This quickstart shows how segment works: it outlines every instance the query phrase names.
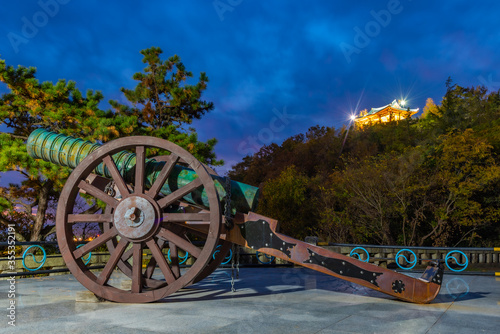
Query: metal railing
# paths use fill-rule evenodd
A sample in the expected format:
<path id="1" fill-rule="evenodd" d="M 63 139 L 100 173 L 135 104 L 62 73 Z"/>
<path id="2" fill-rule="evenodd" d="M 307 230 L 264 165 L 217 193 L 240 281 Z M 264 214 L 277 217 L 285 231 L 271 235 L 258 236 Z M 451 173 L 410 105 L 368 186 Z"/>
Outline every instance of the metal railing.
<path id="1" fill-rule="evenodd" d="M 420 247 L 368 245 L 328 243 L 324 244 L 319 243 L 319 246 L 326 246 L 333 249 L 337 252 L 354 257 L 362 261 L 382 265 L 395 264 L 395 269 L 401 271 L 410 271 L 417 272 L 422 271 L 416 264 L 424 265 L 430 261 L 444 261 L 449 271 L 455 274 L 489 275 L 500 276 L 500 251 L 500 247 L 481 248 L 473 247 L 452 248 L 448 247 Z M 64 263 L 51 269 L 43 269 L 47 259 L 62 258 L 61 254 L 47 255 L 43 246 L 56 246 L 58 242 L 46 241 L 39 242 L 18 242 L 15 246 L 29 246 L 20 257 L 15 257 L 16 265 L 20 260 L 25 270 L 4 270 L 0 273 L 0 277 L 23 276 L 69 272 Z M 271 267 L 286 265 L 291 265 L 284 262 L 273 264 L 274 258 L 258 252 L 250 253 L 243 251 L 239 257 L 248 259 L 240 264 L 244 267 L 249 267 L 265 265 Z M 104 263 L 92 263 L 91 259 L 93 255 L 107 257 L 110 253 L 89 253 L 82 259 L 86 265 L 91 264 L 88 269 L 104 269 Z M 498 270 L 486 272 L 482 271 L 466 270 L 470 264 L 488 264 L 499 268 Z M 233 255 L 232 250 L 223 261 L 220 267 L 229 267 Z M 189 267 L 188 260 L 190 254 L 186 253 L 182 258 L 183 267 Z M 12 260 L 8 258 L 0 258 L 0 269 L 2 262 Z M 42 254 L 35 256 L 33 251 L 38 248 Z M 8 242 L 0 242 L 0 247 L 8 247 Z M 30 264 L 25 263 L 27 258 L 31 258 Z M 256 264 L 251 258 L 256 257 Z M 78 247 L 86 243 L 82 241 Z M 217 248 L 213 256 L 218 252 Z M 169 257 L 168 253 L 164 254 Z M 23 269 L 19 267 L 15 269 Z"/>
<path id="2" fill-rule="evenodd" d="M 28 246 L 20 257 L 19 256 L 12 259 L 8 257 L 0 257 L 0 278 L 15 276 L 24 276 L 43 275 L 57 273 L 69 272 L 65 265 L 61 254 L 54 254 L 48 255 L 43 246 L 57 246 L 57 242 L 49 241 L 41 241 L 39 242 L 17 242 L 15 246 Z M 240 258 L 247 259 L 241 262 L 241 267 L 251 267 L 264 265 L 269 267 L 284 266 L 291 266 L 291 264 L 285 263 L 276 263 L 275 258 L 259 252 L 251 253 L 242 252 L 236 252 Z M 92 269 L 103 269 L 105 263 L 100 263 L 100 260 L 92 261 L 92 255 L 105 257 L 111 255 L 107 252 L 90 253 L 81 258 L 85 265 L 92 264 L 87 268 Z M 231 267 L 231 261 L 233 257 L 233 252 L 231 249 L 229 254 L 224 258 L 220 266 L 223 268 Z M 48 259 L 60 259 L 62 262 L 54 266 L 58 268 L 47 269 L 43 269 Z M 181 267 L 191 267 L 187 260 L 191 257 L 187 251 L 180 259 L 180 263 Z M 17 267 L 6 270 L 1 264 L 10 261 L 15 261 Z M 8 242 L 0 242 L 0 247 L 8 247 Z M 164 255 L 170 260 L 170 249 Z M 78 248 L 87 242 L 77 242 Z M 216 253 L 220 251 L 217 247 L 213 255 L 214 260 Z M 203 246 L 203 243 L 192 242 L 198 246 Z M 256 257 L 255 262 L 250 258 Z M 33 254 L 38 251 L 39 255 Z"/>
<path id="3" fill-rule="evenodd" d="M 425 265 L 428 261 L 443 261 L 448 269 L 455 274 L 493 275 L 500 276 L 500 247 L 490 247 L 486 248 L 474 247 L 433 247 L 411 246 L 392 246 L 370 245 L 345 244 L 333 243 L 323 244 L 319 243 L 320 246 L 326 246 L 329 248 L 337 248 L 336 251 L 357 258 L 362 261 L 378 264 L 383 263 L 395 263 L 398 270 L 407 271 L 422 271 L 420 270 L 414 270 L 417 264 Z M 498 270 L 485 272 L 485 271 L 470 270 L 466 271 L 470 264 L 487 265 L 494 267 L 498 267 Z M 346 249 L 351 249 L 347 253 Z M 395 256 L 389 256 L 395 254 Z"/>

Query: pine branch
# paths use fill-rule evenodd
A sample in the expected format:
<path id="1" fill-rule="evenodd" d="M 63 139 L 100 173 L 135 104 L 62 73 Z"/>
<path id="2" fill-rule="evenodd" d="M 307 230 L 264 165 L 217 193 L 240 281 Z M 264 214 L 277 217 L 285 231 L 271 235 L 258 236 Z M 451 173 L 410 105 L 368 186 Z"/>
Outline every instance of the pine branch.
<path id="1" fill-rule="evenodd" d="M 56 233 L 56 226 L 54 225 L 52 226 L 47 226 L 43 229 L 42 234 L 42 240 L 46 240 L 49 235 Z"/>
<path id="2" fill-rule="evenodd" d="M 3 193 L 2 196 L 11 202 L 13 206 L 20 205 L 24 207 L 26 215 L 27 218 L 33 221 L 35 220 L 35 217 L 31 214 L 32 212 L 32 208 L 35 206 L 32 204 L 23 202 L 22 200 L 11 195 L 7 193 Z M 38 201 L 39 200 L 34 200 L 36 201 L 32 203 L 37 203 Z"/>
<path id="3" fill-rule="evenodd" d="M 14 222 L 9 221 L 6 219 L 1 215 L 0 216 L 0 224 L 5 225 L 3 226 L 10 227 L 8 226 L 16 223 Z M 19 232 L 15 231 L 15 233 L 16 241 L 23 242 L 25 242 L 26 241 L 25 237 L 21 234 Z"/>
<path id="4" fill-rule="evenodd" d="M 93 214 L 95 213 L 100 209 L 96 203 L 95 205 L 94 205 L 83 212 L 79 214 Z"/>
<path id="5" fill-rule="evenodd" d="M 23 136 L 15 135 L 11 133 L 4 132 L 0 132 L 0 134 L 4 134 L 8 135 L 13 138 L 16 139 L 21 139 L 26 140 L 29 138 L 25 136 Z"/>
<path id="6" fill-rule="evenodd" d="M 18 172 L 27 178 L 31 177 L 30 176 L 29 174 L 23 171 L 18 171 Z"/>
<path id="7" fill-rule="evenodd" d="M 14 224 L 14 222 L 12 222 L 6 219 L 1 215 L 0 216 L 0 224 L 5 225 L 3 226 L 8 227 L 10 225 Z"/>
<path id="8" fill-rule="evenodd" d="M 38 205 L 38 198 L 37 198 L 30 204 L 28 204 L 32 207 L 34 207 Z"/>

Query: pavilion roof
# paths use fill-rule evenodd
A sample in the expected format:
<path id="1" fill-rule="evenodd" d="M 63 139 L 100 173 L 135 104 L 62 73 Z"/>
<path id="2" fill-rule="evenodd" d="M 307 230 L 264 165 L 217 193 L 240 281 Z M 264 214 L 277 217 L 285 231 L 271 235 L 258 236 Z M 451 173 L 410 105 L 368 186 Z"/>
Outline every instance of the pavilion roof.
<path id="1" fill-rule="evenodd" d="M 368 112 L 364 113 L 363 111 L 361 114 L 354 118 L 354 120 L 358 125 L 362 126 L 369 123 L 374 122 L 381 122 L 383 123 L 391 121 L 391 120 L 396 121 L 410 117 L 418 112 L 419 108 L 412 109 L 403 107 L 399 104 L 397 100 L 394 100 L 393 102 L 387 105 L 377 108 L 373 108 Z"/>
<path id="2" fill-rule="evenodd" d="M 371 108 L 371 110 L 364 116 L 373 115 L 385 109 L 391 107 L 389 108 L 395 109 L 401 111 L 408 111 L 408 108 L 401 107 L 397 101 L 396 99 L 391 103 L 382 107 L 376 108 Z M 419 108 L 415 108 L 417 109 L 409 109 L 409 110 L 412 114 L 418 112 L 419 110 Z"/>

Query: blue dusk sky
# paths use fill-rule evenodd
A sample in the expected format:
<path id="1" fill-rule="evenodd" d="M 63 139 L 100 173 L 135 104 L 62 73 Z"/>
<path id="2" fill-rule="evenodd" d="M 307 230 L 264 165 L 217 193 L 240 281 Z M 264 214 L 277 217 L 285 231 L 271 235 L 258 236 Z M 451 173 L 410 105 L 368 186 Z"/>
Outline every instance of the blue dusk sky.
<path id="1" fill-rule="evenodd" d="M 106 99 L 101 108 L 109 109 L 108 100 L 126 101 L 120 91 L 121 87 L 133 88 L 135 84 L 131 76 L 144 68 L 140 50 L 154 46 L 162 48 L 165 57 L 177 54 L 196 79 L 201 71 L 206 72 L 210 81 L 202 98 L 214 102 L 215 109 L 193 124 L 202 140 L 217 137 L 216 154 L 227 162 L 219 171 L 223 173 L 246 155 L 255 153 L 263 144 L 278 143 L 315 125 L 341 127 L 348 124 L 351 113 L 367 108 L 379 107 L 401 98 L 407 99 L 410 107 L 423 109 L 427 97 L 440 102 L 445 90 L 445 82 L 448 77 L 461 86 L 486 85 L 491 91 L 500 89 L 500 29 L 498 23 L 499 1 L 308 1 L 193 0 L 189 1 L 112 1 L 42 0 L 38 1 L 2 1 L 0 27 L 0 57 L 10 65 L 35 66 L 40 81 L 74 80 L 81 91 L 90 89 L 102 91 Z M 0 182 L 4 185 L 12 176 L 4 175 Z M 0 83 L 0 93 L 6 92 L 6 87 Z"/>

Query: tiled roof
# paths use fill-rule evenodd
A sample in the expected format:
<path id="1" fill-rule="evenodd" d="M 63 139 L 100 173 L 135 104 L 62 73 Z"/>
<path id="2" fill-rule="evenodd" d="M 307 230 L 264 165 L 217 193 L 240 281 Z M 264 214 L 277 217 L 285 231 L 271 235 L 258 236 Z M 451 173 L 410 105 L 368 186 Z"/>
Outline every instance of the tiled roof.
<path id="1" fill-rule="evenodd" d="M 397 110 L 404 111 L 408 111 L 408 109 L 400 106 L 396 99 L 391 103 L 382 107 L 376 108 L 371 108 L 371 109 L 365 116 L 371 115 L 375 114 L 384 109 L 390 107 Z M 415 108 L 417 109 L 409 109 L 410 112 L 418 112 L 419 110 L 419 108 Z M 360 118 L 362 117 L 357 117 Z"/>

